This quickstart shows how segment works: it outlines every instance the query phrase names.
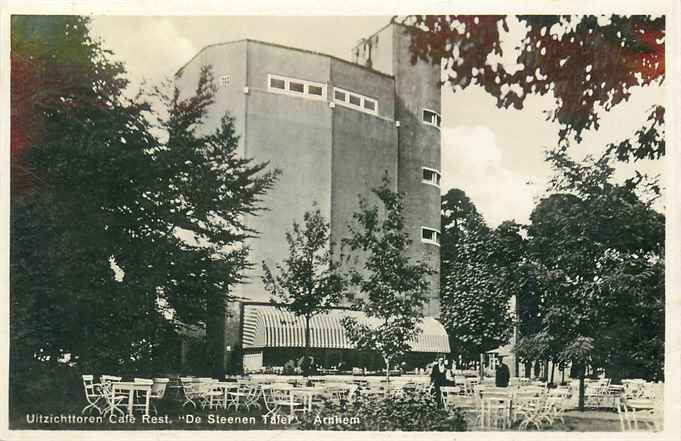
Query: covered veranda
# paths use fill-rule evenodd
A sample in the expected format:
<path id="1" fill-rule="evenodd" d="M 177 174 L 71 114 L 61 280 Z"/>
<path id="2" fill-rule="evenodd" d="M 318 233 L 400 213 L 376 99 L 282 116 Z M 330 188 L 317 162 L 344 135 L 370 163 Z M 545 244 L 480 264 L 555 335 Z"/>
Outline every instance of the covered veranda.
<path id="1" fill-rule="evenodd" d="M 305 319 L 275 305 L 269 304 L 244 304 L 242 332 L 243 364 L 244 371 L 253 373 L 266 372 L 279 373 L 288 362 L 297 360 L 304 355 L 305 341 Z M 384 363 L 377 354 L 358 351 L 347 336 L 342 323 L 343 317 L 351 317 L 370 326 L 377 326 L 378 320 L 366 318 L 363 313 L 340 308 L 336 308 L 314 316 L 310 319 L 310 354 L 315 358 L 315 362 L 324 373 L 364 373 L 384 369 Z M 404 361 L 404 367 L 408 370 L 423 368 L 439 354 L 446 354 L 450 352 L 449 338 L 442 324 L 434 318 L 428 317 L 423 320 L 419 336 L 411 345 L 411 350 L 400 362 Z"/>

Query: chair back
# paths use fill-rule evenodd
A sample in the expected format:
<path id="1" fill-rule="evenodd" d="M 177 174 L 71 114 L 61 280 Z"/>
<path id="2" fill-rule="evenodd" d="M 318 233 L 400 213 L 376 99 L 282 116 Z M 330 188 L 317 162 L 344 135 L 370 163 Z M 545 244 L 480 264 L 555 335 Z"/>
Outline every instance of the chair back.
<path id="1" fill-rule="evenodd" d="M 105 375 L 101 375 L 100 379 L 101 383 L 120 382 L 122 379 L 123 378 L 119 376 Z"/>
<path id="2" fill-rule="evenodd" d="M 272 398 L 275 401 L 284 401 L 291 400 L 292 398 L 293 385 L 286 383 L 274 383 L 270 389 Z"/>
<path id="3" fill-rule="evenodd" d="M 193 381 L 194 379 L 191 377 L 180 377 L 180 383 L 182 387 L 183 393 L 184 393 L 186 397 L 190 397 L 194 394 L 195 390 L 195 384 L 198 384 Z"/>
<path id="4" fill-rule="evenodd" d="M 91 398 L 95 397 L 99 395 L 96 389 L 96 386 L 94 382 L 94 375 L 82 375 L 84 390 L 86 397 Z"/>
<path id="5" fill-rule="evenodd" d="M 151 390 L 152 397 L 158 399 L 163 399 L 165 395 L 166 389 L 169 382 L 169 378 L 154 378 Z"/>

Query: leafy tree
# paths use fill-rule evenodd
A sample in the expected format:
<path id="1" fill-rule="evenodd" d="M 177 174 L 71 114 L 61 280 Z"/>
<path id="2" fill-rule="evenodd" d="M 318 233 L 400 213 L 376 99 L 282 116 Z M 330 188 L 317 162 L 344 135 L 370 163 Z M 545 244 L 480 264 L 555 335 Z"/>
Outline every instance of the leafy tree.
<path id="1" fill-rule="evenodd" d="M 528 95 L 549 95 L 555 98 L 555 108 L 547 110 L 547 118 L 560 124 L 559 138 L 562 142 L 573 138 L 580 143 L 584 130 L 599 128 L 599 114 L 627 101 L 634 87 L 661 84 L 665 77 L 665 17 L 636 15 L 626 16 L 523 15 L 516 17 L 524 28 L 516 66 L 510 68 L 501 64 L 503 31 L 508 32 L 508 15 L 442 15 L 438 16 L 410 16 L 403 19 L 411 36 L 411 49 L 413 60 L 422 59 L 443 65 L 454 92 L 476 84 L 497 99 L 497 107 L 521 109 Z M 650 109 L 648 121 L 633 135 L 634 142 L 628 139 L 610 146 L 620 160 L 657 159 L 665 154 L 664 125 L 664 107 L 657 105 Z"/>
<path id="2" fill-rule="evenodd" d="M 77 362 L 83 369 L 146 367 L 169 331 L 154 304 L 155 294 L 135 277 L 116 278 L 111 266 L 124 260 L 118 250 L 141 245 L 141 231 L 154 227 L 155 223 L 145 210 L 149 205 L 139 198 L 139 189 L 150 182 L 150 162 L 144 151 L 154 146 L 142 113 L 147 107 L 121 99 L 121 92 L 126 83 L 122 66 L 109 61 L 105 50 L 89 36 L 86 18 L 63 16 L 12 16 L 12 101 L 16 106 L 13 111 L 11 229 L 11 363 L 13 376 L 29 375 L 32 368 L 55 367 L 66 361 Z"/>
<path id="3" fill-rule="evenodd" d="M 428 278 L 434 272 L 426 261 L 413 261 L 404 255 L 411 242 L 408 233 L 404 231 L 403 205 L 402 196 L 391 189 L 386 175 L 382 185 L 372 191 L 382 204 L 382 211 L 376 206 L 370 206 L 366 198 L 360 198 L 359 211 L 353 214 L 354 223 L 351 227 L 350 236 L 343 240 L 343 244 L 365 258 L 361 269 L 350 269 L 350 281 L 362 295 L 354 298 L 353 309 L 364 313 L 369 320 L 364 321 L 352 316 L 345 317 L 343 323 L 348 337 L 359 349 L 373 351 L 381 355 L 386 365 L 386 375 L 388 379 L 391 363 L 406 353 L 420 333 L 424 305 L 427 300 Z"/>
<path id="4" fill-rule="evenodd" d="M 253 265 L 248 260 L 247 240 L 256 237 L 257 232 L 248 226 L 247 219 L 263 211 L 262 196 L 274 186 L 279 170 L 267 170 L 268 162 L 257 163 L 251 159 L 240 156 L 233 118 L 227 114 L 223 115 L 215 129 L 208 126 L 209 109 L 213 105 L 216 91 L 210 66 L 203 66 L 194 93 L 185 98 L 175 86 L 170 95 L 157 87 L 154 94 L 168 110 L 167 118 L 159 117 L 159 125 L 168 139 L 151 154 L 160 173 L 151 197 L 155 202 L 157 213 L 164 223 L 161 235 L 167 244 L 160 270 L 166 278 L 160 288 L 161 298 L 173 309 L 178 319 L 187 323 L 205 322 L 206 326 L 208 361 L 215 375 L 224 376 L 224 325 L 227 302 L 231 300 L 230 288 L 243 280 L 244 271 Z"/>
<path id="5" fill-rule="evenodd" d="M 541 318 L 541 330 L 549 335 L 553 343 L 551 353 L 558 356 L 580 336 L 592 340 L 591 363 L 598 367 L 605 367 L 611 377 L 636 376 L 661 379 L 663 374 L 664 354 L 664 216 L 651 208 L 653 199 L 643 200 L 636 194 L 643 181 L 629 180 L 622 184 L 612 183 L 613 168 L 609 166 L 608 157 L 578 163 L 568 157 L 564 150 L 550 152 L 549 159 L 557 171 L 553 184 L 555 190 L 571 192 L 551 195 L 540 203 L 531 216 L 531 224 L 528 228 L 530 254 L 542 287 L 537 293 L 537 303 Z"/>
<path id="6" fill-rule="evenodd" d="M 480 353 L 493 349 L 509 340 L 512 322 L 508 309 L 502 306 L 507 304 L 514 293 L 510 287 L 512 270 L 518 260 L 519 244 L 513 242 L 518 239 L 522 242 L 514 225 L 510 223 L 501 224 L 499 236 L 489 227 L 470 200 L 462 190 L 452 189 L 442 199 L 441 306 L 441 319 L 449 334 L 453 350 L 469 360 L 475 360 Z"/>
<path id="7" fill-rule="evenodd" d="M 13 384 L 26 384 L 18 376 L 71 363 L 90 373 L 105 369 L 142 373 L 169 366 L 167 347 L 175 337 L 167 315 L 170 311 L 189 322 L 206 319 L 210 301 L 223 298 L 230 283 L 236 283 L 247 251 L 239 244 L 254 233 L 240 225 L 241 218 L 258 212 L 259 197 L 273 183 L 274 173 L 235 155 L 236 136 L 228 116 L 213 132 L 194 137 L 212 100 L 209 73 L 203 74 L 194 97 L 166 101 L 170 116 L 154 127 L 150 105 L 141 100 L 129 101 L 121 96 L 126 83 L 123 66 L 108 60 L 109 53 L 88 35 L 88 18 L 64 16 L 12 16 L 12 102 L 17 105 L 13 114 L 12 169 L 13 179 L 11 215 L 11 363 Z M 197 242 L 182 240 L 179 229 L 193 235 Z M 165 139 L 156 131 L 165 127 Z"/>
<path id="8" fill-rule="evenodd" d="M 342 298 L 345 282 L 340 270 L 341 260 L 333 257 L 334 244 L 330 241 L 330 226 L 324 219 L 318 207 L 315 211 L 304 213 L 304 227 L 293 221 L 292 231 L 285 233 L 290 255 L 284 261 L 275 267 L 276 275 L 264 261 L 263 265 L 263 282 L 266 289 L 273 296 L 272 303 L 283 303 L 282 306 L 297 316 L 305 318 L 305 356 L 309 355 L 310 341 L 310 321 L 312 317 L 336 306 Z"/>

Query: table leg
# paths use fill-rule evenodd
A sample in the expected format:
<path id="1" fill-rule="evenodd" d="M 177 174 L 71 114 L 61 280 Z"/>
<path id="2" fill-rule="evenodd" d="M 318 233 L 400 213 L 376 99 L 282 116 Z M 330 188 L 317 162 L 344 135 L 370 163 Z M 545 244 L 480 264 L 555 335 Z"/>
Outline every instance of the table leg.
<path id="1" fill-rule="evenodd" d="M 479 411 L 480 409 L 480 422 L 481 428 L 484 428 L 484 405 L 481 401 Z"/>

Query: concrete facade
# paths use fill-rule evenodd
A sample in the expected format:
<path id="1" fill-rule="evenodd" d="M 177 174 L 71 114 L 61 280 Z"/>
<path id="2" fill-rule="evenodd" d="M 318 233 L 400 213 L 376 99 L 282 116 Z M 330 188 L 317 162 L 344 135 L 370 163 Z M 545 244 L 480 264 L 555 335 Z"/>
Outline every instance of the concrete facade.
<path id="1" fill-rule="evenodd" d="M 420 61 L 412 65 L 409 49 L 410 39 L 405 26 L 389 25 L 362 41 L 353 52 L 355 61 L 376 69 L 381 69 L 394 76 L 396 102 L 395 117 L 400 123 L 398 131 L 398 191 L 405 195 L 404 218 L 413 243 L 409 251 L 410 257 L 428 260 L 436 273 L 431 279 L 430 300 L 425 312 L 429 316 L 439 316 L 439 285 L 440 255 L 439 245 L 423 241 L 421 228 L 425 227 L 440 232 L 440 187 L 423 182 L 423 167 L 441 173 L 441 136 L 439 127 L 423 122 L 423 110 L 429 110 L 441 115 L 440 78 L 440 66 Z"/>
<path id="2" fill-rule="evenodd" d="M 423 108 L 440 113 L 440 68 L 423 62 L 412 65 L 408 51 L 409 40 L 401 26 L 391 24 L 362 42 L 354 51 L 355 61 L 351 62 L 327 55 L 251 40 L 245 40 L 213 45 L 205 48 L 178 72 L 177 84 L 183 94 L 192 93 L 202 65 L 211 65 L 219 88 L 208 124 L 212 129 L 226 110 L 234 117 L 242 153 L 259 161 L 270 161 L 271 167 L 280 169 L 282 174 L 274 189 L 267 194 L 263 202 L 269 211 L 248 220 L 249 225 L 262 235 L 251 244 L 250 260 L 255 264 L 248 283 L 235 287 L 235 296 L 257 301 L 270 300 L 260 281 L 262 260 L 272 266 L 286 257 L 288 252 L 285 236 L 293 220 L 302 221 L 303 214 L 316 204 L 331 225 L 332 241 L 339 243 L 347 234 L 347 226 L 358 207 L 358 195 L 370 196 L 371 189 L 379 185 L 386 172 L 397 190 L 405 194 L 405 221 L 413 242 L 409 252 L 410 257 L 427 258 L 432 267 L 439 271 L 439 246 L 433 241 L 422 241 L 422 226 L 440 232 L 440 192 L 438 186 L 423 182 L 423 167 L 440 171 L 440 129 L 423 121 Z M 323 86 L 323 96 L 272 91 L 270 80 L 272 75 Z M 431 277 L 430 300 L 425 311 L 427 316 L 439 316 L 439 273 Z M 333 96 L 336 89 L 363 97 L 362 106 L 347 105 Z M 370 46 L 371 53 L 362 50 Z"/>

